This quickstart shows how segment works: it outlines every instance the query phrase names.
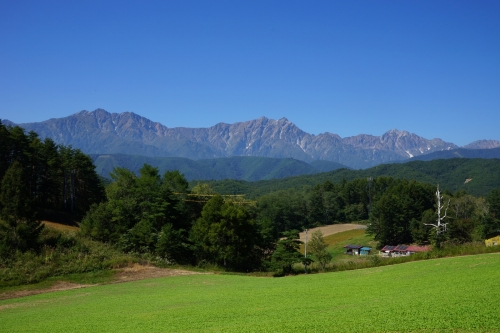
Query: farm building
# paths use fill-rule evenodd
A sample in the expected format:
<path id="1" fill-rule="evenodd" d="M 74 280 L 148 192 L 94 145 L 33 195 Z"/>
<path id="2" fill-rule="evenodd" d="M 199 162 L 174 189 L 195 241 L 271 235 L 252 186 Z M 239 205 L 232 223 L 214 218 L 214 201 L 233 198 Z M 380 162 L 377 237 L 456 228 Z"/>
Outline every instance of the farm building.
<path id="1" fill-rule="evenodd" d="M 363 246 L 351 244 L 347 244 L 349 245 L 344 246 L 345 252 L 345 254 L 354 255 L 358 255 L 360 254 L 360 250 Z"/>
<path id="2" fill-rule="evenodd" d="M 496 231 L 498 232 L 489 233 L 491 234 L 486 235 L 485 240 L 485 245 L 488 246 L 495 246 L 500 245 L 500 231 Z"/>
<path id="3" fill-rule="evenodd" d="M 408 256 L 412 254 L 422 252 L 426 252 L 430 251 L 431 248 L 429 246 L 401 245 L 395 246 L 385 245 L 380 251 L 380 255 L 383 257 L 391 257 Z"/>
<path id="4" fill-rule="evenodd" d="M 396 246 L 392 246 L 386 245 L 380 250 L 379 254 L 383 257 L 391 257 L 392 252 Z"/>
<path id="5" fill-rule="evenodd" d="M 365 246 L 361 248 L 360 251 L 360 255 L 369 255 L 371 251 L 371 249 L 372 248 L 368 247 Z"/>
<path id="6" fill-rule="evenodd" d="M 344 246 L 345 252 L 345 254 L 354 255 L 366 255 L 370 254 L 371 248 L 369 247 L 351 244 L 347 244 L 349 245 Z"/>

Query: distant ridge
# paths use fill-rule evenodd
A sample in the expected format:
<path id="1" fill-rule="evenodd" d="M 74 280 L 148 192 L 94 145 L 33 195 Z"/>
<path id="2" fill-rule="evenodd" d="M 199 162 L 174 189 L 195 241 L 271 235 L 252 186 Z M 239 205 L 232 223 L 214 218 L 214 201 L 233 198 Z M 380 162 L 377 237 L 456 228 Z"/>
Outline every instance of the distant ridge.
<path id="1" fill-rule="evenodd" d="M 96 172 L 100 175 L 108 178 L 111 171 L 116 167 L 124 167 L 138 174 L 139 169 L 146 163 L 158 168 L 161 175 L 166 171 L 179 170 L 185 176 L 188 181 L 199 180 L 218 180 L 229 179 L 250 181 L 254 181 L 276 179 L 307 174 L 312 174 L 340 169 L 346 167 L 338 163 L 326 161 L 322 161 L 318 164 L 313 163 L 309 164 L 305 162 L 289 158 L 282 159 L 261 157 L 249 157 L 245 156 L 199 160 L 197 161 L 185 158 L 167 157 L 155 157 L 139 156 L 120 154 L 108 154 L 98 155 L 92 154 L 91 156 L 96 166 Z"/>
<path id="2" fill-rule="evenodd" d="M 269 180 L 253 183 L 229 180 L 225 180 L 210 182 L 211 187 L 220 193 L 225 193 L 227 188 L 231 188 L 231 193 L 241 194 L 246 193 L 248 198 L 254 198 L 273 191 L 286 189 L 299 188 L 306 186 L 314 186 L 328 181 L 334 184 L 340 184 L 343 180 L 366 179 L 370 177 L 376 178 L 380 176 L 419 181 L 435 185 L 439 184 L 442 189 L 454 192 L 463 190 L 470 194 L 477 196 L 486 196 L 494 189 L 500 189 L 500 159 L 460 158 L 426 161 L 411 161 L 403 163 L 382 164 L 365 170 L 340 169 L 328 172 L 309 175 L 304 175 L 277 180 Z"/>
<path id="3" fill-rule="evenodd" d="M 253 156 L 277 158 L 292 158 L 310 163 L 317 160 L 330 161 L 342 164 L 352 168 L 365 168 L 380 164 L 400 161 L 438 151 L 452 150 L 458 148 L 455 144 L 446 142 L 438 138 L 429 140 L 412 133 L 395 129 L 389 131 L 380 136 L 376 136 L 363 134 L 345 138 L 329 132 L 317 135 L 309 134 L 301 130 L 286 118 L 274 120 L 263 117 L 253 120 L 231 124 L 220 123 L 208 128 L 171 128 L 143 117 L 131 112 L 117 113 L 110 113 L 102 109 L 91 111 L 81 111 L 68 117 L 52 119 L 36 123 L 18 124 L 23 128 L 37 132 L 42 138 L 49 137 L 58 143 L 74 146 L 89 154 L 127 154 L 157 157 L 181 157 L 195 160 L 237 156 Z M 493 141 L 485 141 L 475 145 L 496 145 Z"/>
<path id="4" fill-rule="evenodd" d="M 500 159 L 500 146 L 499 148 L 481 149 L 459 148 L 451 150 L 434 152 L 426 155 L 423 155 L 412 158 L 410 161 L 416 160 L 425 161 L 429 161 L 439 159 L 462 158 L 474 158 L 491 159 L 493 158 Z"/>
<path id="5" fill-rule="evenodd" d="M 475 141 L 463 147 L 463 148 L 470 149 L 489 149 L 496 148 L 500 147 L 500 141 L 494 140 L 477 140 L 479 141 Z"/>

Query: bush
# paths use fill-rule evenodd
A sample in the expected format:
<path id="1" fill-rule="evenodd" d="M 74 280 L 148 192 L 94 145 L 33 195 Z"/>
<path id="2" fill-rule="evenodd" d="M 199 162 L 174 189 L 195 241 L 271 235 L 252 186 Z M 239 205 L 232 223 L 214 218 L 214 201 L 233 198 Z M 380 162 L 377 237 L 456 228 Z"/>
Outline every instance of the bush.
<path id="1" fill-rule="evenodd" d="M 0 259 L 0 287 L 37 283 L 53 276 L 61 276 L 78 273 L 85 273 L 124 267 L 132 263 L 139 261 L 140 259 L 132 255 L 124 254 L 112 246 L 80 236 L 59 235 L 48 233 L 45 239 L 47 242 L 43 248 L 38 252 L 31 251 L 23 253 L 19 251 L 15 253 L 8 259 Z"/>

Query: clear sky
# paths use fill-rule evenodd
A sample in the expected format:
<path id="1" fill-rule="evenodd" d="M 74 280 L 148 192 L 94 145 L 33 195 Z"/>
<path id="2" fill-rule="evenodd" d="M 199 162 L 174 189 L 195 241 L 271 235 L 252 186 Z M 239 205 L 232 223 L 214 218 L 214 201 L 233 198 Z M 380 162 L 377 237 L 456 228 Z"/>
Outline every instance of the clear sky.
<path id="1" fill-rule="evenodd" d="M 428 139 L 440 138 L 462 146 L 478 139 L 500 139 L 500 1 L 419 0 L 367 1 L 271 1 L 201 1 L 104 1 L 1 0 L 0 5 L 0 118 L 22 123 L 68 116 L 79 111 L 100 108 L 117 113 L 131 111 L 170 127 L 209 127 L 220 122 L 231 123 L 265 117 L 276 119 L 285 117 L 307 132 L 313 134 L 329 132 L 345 137 L 360 134 L 380 135 L 393 128 L 410 131 Z"/>

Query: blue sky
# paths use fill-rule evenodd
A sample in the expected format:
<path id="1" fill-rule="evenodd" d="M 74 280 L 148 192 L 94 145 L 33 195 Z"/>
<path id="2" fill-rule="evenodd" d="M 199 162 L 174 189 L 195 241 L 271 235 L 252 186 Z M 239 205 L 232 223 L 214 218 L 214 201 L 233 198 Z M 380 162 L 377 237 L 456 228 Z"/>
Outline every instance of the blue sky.
<path id="1" fill-rule="evenodd" d="M 393 128 L 409 131 L 429 139 L 438 137 L 462 146 L 478 139 L 500 139 L 500 1 L 250 1 L 44 1 L 0 0 L 0 118 L 22 123 L 64 117 L 82 110 L 104 109 L 111 112 L 131 111 L 170 127 L 208 127 L 220 122 L 231 123 L 265 117 L 273 119 L 286 118 L 310 134 L 329 132 L 345 137 L 360 134 L 380 135 Z"/>

